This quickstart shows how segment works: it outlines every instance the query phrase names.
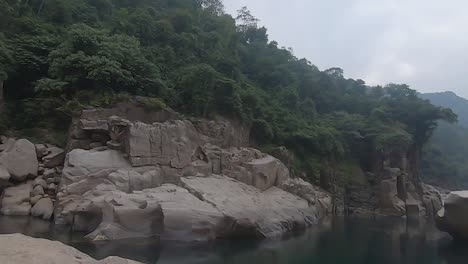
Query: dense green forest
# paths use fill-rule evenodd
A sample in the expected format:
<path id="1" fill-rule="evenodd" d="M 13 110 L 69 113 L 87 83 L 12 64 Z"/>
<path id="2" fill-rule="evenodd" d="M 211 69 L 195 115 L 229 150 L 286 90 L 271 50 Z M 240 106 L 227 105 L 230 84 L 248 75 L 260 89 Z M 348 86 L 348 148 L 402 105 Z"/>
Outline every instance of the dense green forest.
<path id="1" fill-rule="evenodd" d="M 353 171 L 370 169 L 369 155 L 375 151 L 388 151 L 413 148 L 419 151 L 428 140 L 440 119 L 452 122 L 457 118 L 450 110 L 435 106 L 417 96 L 417 92 L 403 84 L 369 87 L 364 81 L 345 78 L 342 68 L 333 68 L 321 71 L 308 60 L 295 57 L 292 51 L 269 39 L 266 28 L 258 26 L 258 20 L 246 8 L 240 9 L 237 17 L 225 14 L 221 0 L 0 0 L 0 81 L 4 80 L 4 94 L 6 105 L 1 118 L 1 129 L 36 136 L 42 131 L 56 139 L 65 131 L 72 112 L 86 106 L 106 106 L 128 95 L 140 95 L 158 98 L 167 105 L 185 114 L 207 117 L 219 115 L 237 119 L 252 127 L 252 136 L 256 145 L 266 150 L 277 145 L 283 145 L 294 151 L 297 158 L 294 168 L 306 172 L 310 180 L 316 180 L 319 172 L 330 166 L 339 168 L 344 181 L 348 181 Z"/>
<path id="2" fill-rule="evenodd" d="M 445 107 L 450 107 L 459 116 L 459 124 L 452 124 L 441 121 L 428 144 L 424 147 L 424 157 L 422 161 L 422 173 L 425 181 L 432 184 L 445 187 L 452 190 L 464 189 L 468 188 L 468 100 L 462 98 L 451 92 L 421 94 L 420 97 L 430 100 L 433 104 Z"/>

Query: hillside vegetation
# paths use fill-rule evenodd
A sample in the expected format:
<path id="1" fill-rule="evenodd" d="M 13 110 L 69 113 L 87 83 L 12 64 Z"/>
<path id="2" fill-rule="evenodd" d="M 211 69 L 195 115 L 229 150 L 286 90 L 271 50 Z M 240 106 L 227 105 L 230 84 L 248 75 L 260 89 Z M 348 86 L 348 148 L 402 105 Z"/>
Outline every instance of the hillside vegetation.
<path id="1" fill-rule="evenodd" d="M 462 98 L 451 92 L 422 94 L 421 97 L 430 100 L 433 104 L 445 107 L 452 108 L 459 118 L 458 124 L 450 124 L 445 122 L 441 122 L 435 131 L 433 136 L 424 149 L 424 158 L 422 162 L 422 173 L 425 181 L 454 190 L 464 189 L 468 188 L 468 100 Z"/>
<path id="2" fill-rule="evenodd" d="M 260 148 L 269 149 L 273 146 L 284 145 L 296 153 L 295 171 L 303 171 L 310 180 L 317 180 L 320 173 L 334 167 L 343 182 L 352 180 L 355 168 L 365 171 L 370 169 L 369 156 L 376 151 L 388 151 L 411 148 L 419 151 L 429 138 L 440 119 L 452 122 L 457 118 L 450 110 L 434 106 L 418 97 L 416 92 L 404 84 L 369 87 L 364 81 L 345 78 L 343 70 L 336 68 L 321 71 L 308 60 L 295 57 L 292 51 L 269 39 L 266 28 L 258 26 L 258 20 L 244 7 L 235 18 L 224 13 L 221 0 L 0 0 L 0 80 L 4 80 L 5 109 L 1 127 L 23 133 L 45 130 L 54 133 L 65 131 L 72 112 L 88 106 L 106 106 L 129 95 L 139 95 L 159 98 L 167 105 L 188 115 L 208 117 L 221 115 L 239 120 L 252 127 L 252 139 Z"/>

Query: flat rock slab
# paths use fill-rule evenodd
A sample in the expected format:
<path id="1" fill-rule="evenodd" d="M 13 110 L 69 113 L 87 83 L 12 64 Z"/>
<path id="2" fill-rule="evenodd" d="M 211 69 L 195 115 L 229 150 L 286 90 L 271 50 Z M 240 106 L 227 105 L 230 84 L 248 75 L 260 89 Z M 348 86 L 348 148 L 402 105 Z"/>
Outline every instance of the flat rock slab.
<path id="1" fill-rule="evenodd" d="M 11 187 L 5 189 L 1 203 L 1 212 L 3 215 L 14 216 L 26 216 L 30 214 L 31 207 L 30 200 L 30 194 L 32 190 L 33 182 L 29 180 L 29 182 L 21 184 L 17 186 Z"/>
<path id="2" fill-rule="evenodd" d="M 225 219 L 223 214 L 211 204 L 203 201 L 194 196 L 185 189 L 172 184 L 165 184 L 160 187 L 143 191 L 146 195 L 146 199 L 151 203 L 156 203 L 161 205 L 164 217 L 164 230 L 161 236 L 163 239 L 174 240 L 181 240 L 202 241 L 215 239 L 225 233 L 224 228 L 229 228 L 223 225 Z"/>
<path id="3" fill-rule="evenodd" d="M 31 238 L 20 234 L 13 234 L 9 235 L 0 235 L 0 263 L 5 264 L 72 264 L 142 264 L 138 262 L 117 257 L 109 257 L 100 261 L 96 260 L 85 254 L 71 247 L 56 241 L 52 241 L 44 239 Z"/>
<path id="4" fill-rule="evenodd" d="M 314 206 L 310 206 L 307 201 L 297 196 L 282 190 L 276 187 L 273 187 L 263 192 L 254 187 L 224 176 L 211 176 L 213 177 L 199 178 L 193 177 L 181 178 L 183 185 L 193 194 L 202 200 L 211 204 L 231 220 L 232 229 L 228 235 L 241 237 L 247 234 L 255 236 L 260 238 L 277 236 L 289 231 L 304 228 L 317 222 L 320 214 L 318 209 Z"/>

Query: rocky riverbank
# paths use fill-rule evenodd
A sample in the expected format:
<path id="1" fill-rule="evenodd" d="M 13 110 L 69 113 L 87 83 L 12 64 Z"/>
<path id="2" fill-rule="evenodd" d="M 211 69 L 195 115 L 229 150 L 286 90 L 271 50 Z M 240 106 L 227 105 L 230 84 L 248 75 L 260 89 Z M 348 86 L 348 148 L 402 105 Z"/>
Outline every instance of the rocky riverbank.
<path id="1" fill-rule="evenodd" d="M 47 145 L 34 145 L 27 140 L 3 139 L 1 165 L 5 181 L 2 203 L 2 213 L 6 215 L 33 215 L 49 219 L 53 216 L 56 225 L 69 225 L 75 231 L 83 231 L 89 233 L 87 237 L 92 240 L 110 240 L 157 236 L 172 240 L 207 240 L 239 237 L 262 238 L 280 235 L 293 230 L 303 229 L 318 222 L 321 218 L 332 213 L 332 199 L 330 194 L 300 179 L 291 177 L 288 168 L 279 160 L 258 150 L 248 147 L 249 131 L 237 124 L 223 120 L 214 121 L 185 119 L 170 110 L 149 112 L 135 104 L 122 104 L 113 109 L 95 109 L 85 110 L 73 120 L 66 151 Z"/>
<path id="2" fill-rule="evenodd" d="M 210 120 L 185 118 L 169 109 L 151 111 L 143 107 L 137 97 L 133 102 L 117 104 L 114 108 L 83 110 L 72 120 L 66 150 L 46 144 L 34 144 L 25 139 L 1 138 L 0 151 L 0 177 L 2 186 L 1 213 L 5 215 L 31 215 L 53 220 L 56 225 L 71 226 L 73 231 L 86 232 L 90 240 L 113 240 L 156 236 L 171 240 L 210 240 L 222 238 L 266 238 L 305 228 L 316 223 L 325 216 L 337 213 L 398 216 L 412 218 L 432 218 L 442 207 L 441 195 L 434 187 L 423 184 L 413 176 L 406 154 L 376 155 L 375 173 L 368 173 L 368 186 L 349 186 L 343 192 L 337 191 L 332 194 L 290 174 L 289 167 L 292 159 L 285 148 L 279 148 L 281 160 L 250 147 L 249 129 L 238 123 L 222 119 Z"/>

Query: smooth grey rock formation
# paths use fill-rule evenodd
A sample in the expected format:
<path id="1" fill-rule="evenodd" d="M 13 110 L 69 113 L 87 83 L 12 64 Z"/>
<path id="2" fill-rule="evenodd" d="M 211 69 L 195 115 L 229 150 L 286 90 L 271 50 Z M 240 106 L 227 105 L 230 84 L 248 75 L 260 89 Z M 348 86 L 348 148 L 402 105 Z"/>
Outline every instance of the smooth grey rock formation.
<path id="1" fill-rule="evenodd" d="M 155 123 L 143 123 L 146 117 L 131 116 L 116 109 L 85 111 L 78 122 L 74 121 L 75 129 L 86 131 L 81 140 L 101 142 L 96 135 L 108 135 L 108 147 L 115 150 L 73 150 L 67 155 L 57 196 L 55 215 L 55 224 L 70 224 L 75 231 L 90 232 L 88 238 L 94 240 L 108 240 L 159 235 L 165 239 L 190 240 L 209 240 L 218 238 L 247 237 L 261 238 L 283 234 L 288 231 L 303 228 L 316 222 L 331 211 L 331 197 L 321 190 L 303 181 L 290 179 L 289 170 L 281 161 L 256 149 L 241 147 L 248 144 L 248 134 L 236 135 L 237 127 L 227 122 L 199 120 L 178 120 L 161 118 Z M 132 220 L 130 215 L 139 215 Z M 84 138 L 85 133 L 90 137 Z"/>
<path id="2" fill-rule="evenodd" d="M 30 182 L 23 183 L 19 185 L 11 187 L 5 189 L 1 203 L 1 210 L 0 210 L 3 215 L 14 216 L 26 216 L 30 214 L 31 205 L 30 202 L 30 192 L 31 194 L 33 184 L 31 180 Z"/>
<path id="3" fill-rule="evenodd" d="M 133 195 L 128 195 L 124 193 L 112 192 L 102 197 L 97 198 L 93 203 L 101 210 L 102 220 L 98 227 L 91 233 L 86 236 L 87 238 L 95 241 L 104 240 L 115 240 L 133 238 L 152 237 L 161 234 L 163 227 L 164 216 L 160 204 L 148 203 L 145 196 Z"/>
<path id="4" fill-rule="evenodd" d="M 142 191 L 147 194 L 149 203 L 160 204 L 164 218 L 164 231 L 160 234 L 161 238 L 169 240 L 190 240 L 201 241 L 212 240 L 222 236 L 230 231 L 230 226 L 225 226 L 226 218 L 222 213 L 210 203 L 202 201 L 185 189 L 172 184 L 166 184 L 157 188 Z"/>
<path id="5" fill-rule="evenodd" d="M 28 237 L 20 234 L 11 234 L 7 235 L 0 235 L 0 263 L 5 264 L 66 264 L 142 264 L 138 262 L 117 257 L 111 257 L 98 261 L 72 247 L 65 245 L 59 242 L 42 239 Z"/>
<path id="6" fill-rule="evenodd" d="M 239 237 L 248 236 L 260 238 L 277 236 L 289 231 L 306 228 L 306 227 L 317 223 L 321 215 L 320 209 L 314 206 L 310 206 L 307 201 L 292 194 L 284 191 L 276 187 L 273 187 L 263 192 L 254 187 L 224 176 L 213 176 L 203 178 L 195 177 L 181 178 L 183 186 L 200 199 L 213 205 L 227 217 L 229 221 L 223 224 L 226 232 L 225 237 Z"/>
<path id="7" fill-rule="evenodd" d="M 402 201 L 398 195 L 397 184 L 397 178 L 391 178 L 393 179 L 382 180 L 380 184 L 380 188 L 379 192 L 380 198 L 380 209 L 383 214 L 387 215 L 400 216 L 404 216 L 406 212 L 405 203 L 406 202 Z"/>
<path id="8" fill-rule="evenodd" d="M 442 209 L 437 213 L 436 222 L 438 228 L 442 231 L 449 233 L 453 238 L 463 240 L 468 240 L 468 191 L 460 191 L 456 192 L 451 192 L 444 200 L 444 205 Z"/>
<path id="9" fill-rule="evenodd" d="M 23 181 L 30 177 L 36 177 L 38 174 L 38 168 L 39 164 L 37 159 L 35 146 L 29 141 L 25 139 L 21 139 L 16 141 L 12 147 L 7 151 L 2 152 L 0 155 L 0 166 L 1 166 L 8 170 L 11 175 L 11 178 L 16 181 Z"/>
<path id="10" fill-rule="evenodd" d="M 36 217 L 40 217 L 45 220 L 50 220 L 53 214 L 54 208 L 52 200 L 49 198 L 43 198 L 41 199 L 35 203 L 31 210 L 31 215 L 35 216 Z"/>
<path id="11" fill-rule="evenodd" d="M 289 178 L 279 183 L 278 187 L 285 191 L 296 195 L 308 201 L 310 206 L 315 206 L 318 208 L 318 212 L 321 213 L 321 216 L 331 215 L 333 212 L 333 203 L 331 195 L 318 187 L 311 184 L 299 178 Z"/>

